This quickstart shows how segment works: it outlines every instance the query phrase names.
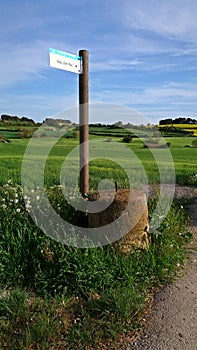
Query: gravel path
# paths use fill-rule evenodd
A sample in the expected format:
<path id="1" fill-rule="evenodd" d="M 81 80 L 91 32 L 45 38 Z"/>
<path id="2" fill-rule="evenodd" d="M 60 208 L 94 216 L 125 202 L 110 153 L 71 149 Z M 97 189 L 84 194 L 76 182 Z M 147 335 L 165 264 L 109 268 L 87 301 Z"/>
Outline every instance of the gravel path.
<path id="1" fill-rule="evenodd" d="M 129 345 L 124 350 L 197 350 L 197 252 L 192 252 L 191 258 L 186 267 L 183 278 L 179 278 L 172 284 L 162 289 L 156 294 L 153 305 L 150 317 L 145 331 L 137 342 Z M 194 236 L 197 240 L 197 202 L 196 189 L 178 187 L 176 190 L 177 197 L 185 196 L 190 198 L 192 197 L 196 197 L 195 201 L 190 207 L 190 212 L 193 222 L 192 229 L 194 233 Z"/>

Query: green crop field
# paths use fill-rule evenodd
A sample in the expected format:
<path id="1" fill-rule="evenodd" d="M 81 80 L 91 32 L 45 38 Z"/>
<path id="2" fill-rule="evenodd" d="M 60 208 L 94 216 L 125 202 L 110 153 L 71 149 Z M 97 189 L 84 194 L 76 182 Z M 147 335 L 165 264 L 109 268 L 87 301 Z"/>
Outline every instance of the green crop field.
<path id="1" fill-rule="evenodd" d="M 162 167 L 163 171 L 167 175 L 162 177 L 167 184 L 169 180 L 171 164 L 167 164 L 169 159 L 165 160 L 166 149 L 159 148 L 151 149 L 143 148 L 143 139 L 135 139 L 128 145 L 123 144 L 120 138 L 113 138 L 110 143 L 105 142 L 106 138 L 92 135 L 91 139 L 93 155 L 95 153 L 93 148 L 98 148 L 97 157 L 99 159 L 90 160 L 90 187 L 95 190 L 99 181 L 106 178 L 115 182 L 116 180 L 121 188 L 128 187 L 128 180 L 125 171 L 129 173 L 134 180 L 137 179 L 139 183 L 145 181 L 143 177 L 145 172 L 148 178 L 148 183 L 160 183 L 158 165 Z M 172 155 L 177 177 L 176 180 L 178 184 L 195 185 L 195 176 L 197 173 L 197 148 L 191 147 L 195 137 L 172 137 L 165 140 L 170 143 L 170 151 Z M 28 139 L 13 139 L 8 144 L 0 143 L 0 151 L 1 171 L 0 184 L 2 185 L 10 179 L 15 183 L 20 183 L 21 169 L 24 154 L 29 141 Z M 67 155 L 78 146 L 78 139 L 68 139 L 61 138 L 55 145 L 49 154 L 46 162 L 45 173 L 45 180 L 46 186 L 51 186 L 59 184 L 60 171 L 63 163 Z M 42 160 L 42 147 L 46 147 L 47 140 L 43 143 L 42 139 L 36 139 L 39 156 Z M 76 168 L 74 168 L 74 172 L 78 171 L 77 165 L 78 151 L 76 151 L 74 156 L 76 163 Z M 108 159 L 103 159 L 106 153 Z M 124 154 L 128 154 L 128 158 Z M 141 167 L 141 163 L 145 171 Z"/>
<path id="2" fill-rule="evenodd" d="M 0 133 L 1 137 L 5 138 L 6 139 L 14 139 L 19 138 L 18 133 L 16 130 L 8 130 L 0 129 Z"/>

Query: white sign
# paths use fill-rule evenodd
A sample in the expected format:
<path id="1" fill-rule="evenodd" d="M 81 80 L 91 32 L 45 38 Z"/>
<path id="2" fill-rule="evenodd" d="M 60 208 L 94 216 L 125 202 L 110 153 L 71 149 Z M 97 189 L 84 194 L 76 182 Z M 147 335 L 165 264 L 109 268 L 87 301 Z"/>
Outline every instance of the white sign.
<path id="1" fill-rule="evenodd" d="M 82 74 L 82 57 L 65 52 L 50 48 L 49 50 L 50 66 L 56 68 L 72 72 L 80 74 Z"/>

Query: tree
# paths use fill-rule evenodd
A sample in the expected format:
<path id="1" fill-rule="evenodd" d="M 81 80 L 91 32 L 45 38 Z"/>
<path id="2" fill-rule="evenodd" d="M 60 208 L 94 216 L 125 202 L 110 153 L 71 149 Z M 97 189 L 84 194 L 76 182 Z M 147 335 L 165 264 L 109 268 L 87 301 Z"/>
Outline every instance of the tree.
<path id="1" fill-rule="evenodd" d="M 113 124 L 117 127 L 122 127 L 123 124 L 122 121 L 119 121 Z"/>
<path id="2" fill-rule="evenodd" d="M 122 140 L 122 142 L 126 143 L 130 143 L 132 140 L 132 136 L 130 135 L 125 136 Z"/>
<path id="3" fill-rule="evenodd" d="M 33 133 L 31 129 L 27 128 L 23 128 L 25 129 L 20 130 L 18 133 L 19 138 L 30 138 L 31 137 Z"/>

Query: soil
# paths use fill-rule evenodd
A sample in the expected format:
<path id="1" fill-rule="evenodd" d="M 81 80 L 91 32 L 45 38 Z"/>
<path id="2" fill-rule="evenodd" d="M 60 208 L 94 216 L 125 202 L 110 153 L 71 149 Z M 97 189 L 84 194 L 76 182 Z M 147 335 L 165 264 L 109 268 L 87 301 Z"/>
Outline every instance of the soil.
<path id="1" fill-rule="evenodd" d="M 179 197 L 194 198 L 193 203 L 189 206 L 189 210 L 192 220 L 192 229 L 194 236 L 191 252 L 190 257 L 186 265 L 181 278 L 177 278 L 172 284 L 162 288 L 155 294 L 153 303 L 151 307 L 151 311 L 148 316 L 145 329 L 137 341 L 131 341 L 126 344 L 123 350 L 197 350 L 197 250 L 194 249 L 197 247 L 197 188 L 185 187 L 177 187 L 175 196 Z"/>

